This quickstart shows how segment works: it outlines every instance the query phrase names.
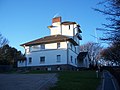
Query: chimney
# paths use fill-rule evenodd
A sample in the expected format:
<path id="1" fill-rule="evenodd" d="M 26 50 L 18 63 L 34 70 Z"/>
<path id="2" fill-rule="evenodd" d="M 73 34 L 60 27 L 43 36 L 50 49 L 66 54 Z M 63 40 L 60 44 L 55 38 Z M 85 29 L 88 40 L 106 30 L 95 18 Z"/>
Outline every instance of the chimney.
<path id="1" fill-rule="evenodd" d="M 56 17 L 52 19 L 52 23 L 61 22 L 61 17 Z"/>

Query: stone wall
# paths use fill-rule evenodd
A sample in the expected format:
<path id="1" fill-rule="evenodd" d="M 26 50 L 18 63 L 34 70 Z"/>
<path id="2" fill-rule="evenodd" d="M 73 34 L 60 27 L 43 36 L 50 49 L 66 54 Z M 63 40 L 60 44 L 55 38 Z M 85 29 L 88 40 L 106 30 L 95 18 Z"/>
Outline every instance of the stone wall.
<path id="1" fill-rule="evenodd" d="M 30 70 L 34 70 L 47 71 L 62 71 L 73 70 L 77 70 L 77 67 L 75 67 L 71 65 L 64 64 L 62 65 L 54 65 L 40 66 L 32 66 L 24 67 L 22 68 L 22 67 L 18 69 L 24 69 Z"/>

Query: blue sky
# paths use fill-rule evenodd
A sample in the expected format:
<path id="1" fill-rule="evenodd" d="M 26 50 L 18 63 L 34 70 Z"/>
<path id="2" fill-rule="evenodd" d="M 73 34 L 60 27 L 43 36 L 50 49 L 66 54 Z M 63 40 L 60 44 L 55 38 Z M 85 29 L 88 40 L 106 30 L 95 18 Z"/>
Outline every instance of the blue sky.
<path id="1" fill-rule="evenodd" d="M 24 43 L 41 37 L 49 35 L 50 33 L 49 28 L 48 30 L 47 26 L 51 25 L 52 19 L 55 15 L 58 15 L 62 17 L 62 21 L 74 21 L 80 24 L 81 27 L 83 40 L 79 42 L 81 42 L 81 44 L 87 43 L 89 41 L 94 41 L 95 43 L 95 38 L 90 35 L 95 35 L 94 33 L 95 29 L 102 26 L 101 24 L 106 22 L 104 16 L 100 13 L 96 12 L 91 8 L 94 7 L 99 7 L 96 5 L 98 2 L 98 0 L 0 0 L 0 31 L 4 37 L 5 36 L 9 41 L 9 45 L 16 48 L 21 51 L 24 52 L 24 49 L 19 45 Z M 97 30 L 97 35 L 98 37 L 102 36 L 102 32 L 98 31 Z"/>

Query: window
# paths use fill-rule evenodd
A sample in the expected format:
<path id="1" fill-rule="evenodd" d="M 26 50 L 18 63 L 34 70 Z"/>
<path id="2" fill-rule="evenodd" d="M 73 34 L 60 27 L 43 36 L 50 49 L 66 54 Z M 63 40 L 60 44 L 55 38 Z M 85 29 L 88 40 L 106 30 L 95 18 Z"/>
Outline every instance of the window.
<path id="1" fill-rule="evenodd" d="M 45 57 L 40 57 L 40 63 L 45 63 Z"/>
<path id="2" fill-rule="evenodd" d="M 60 43 L 57 43 L 57 49 L 60 48 Z"/>
<path id="3" fill-rule="evenodd" d="M 45 49 L 45 44 L 41 44 L 41 49 Z"/>
<path id="4" fill-rule="evenodd" d="M 21 63 L 24 63 L 24 61 L 22 60 L 18 61 Z"/>
<path id="5" fill-rule="evenodd" d="M 32 46 L 28 46 L 30 47 L 25 50 L 28 52 L 28 53 L 32 51 L 31 50 Z"/>
<path id="6" fill-rule="evenodd" d="M 70 24 L 69 26 L 69 31 L 70 29 Z"/>
<path id="7" fill-rule="evenodd" d="M 71 63 L 73 63 L 73 57 L 71 55 Z"/>
<path id="8" fill-rule="evenodd" d="M 27 58 L 29 59 L 29 64 L 33 63 L 32 62 L 32 58 L 31 57 Z"/>
<path id="9" fill-rule="evenodd" d="M 76 46 L 75 48 L 75 53 L 76 51 Z"/>
<path id="10" fill-rule="evenodd" d="M 40 50 L 40 45 L 33 45 L 35 46 L 31 46 L 31 51 L 35 51 Z"/>
<path id="11" fill-rule="evenodd" d="M 70 43 L 70 47 L 72 50 L 72 43 Z"/>
<path id="12" fill-rule="evenodd" d="M 57 55 L 57 62 L 60 62 L 61 60 L 61 55 Z"/>
<path id="13" fill-rule="evenodd" d="M 40 48 L 39 45 L 35 45 L 31 47 L 34 49 L 39 49 Z"/>
<path id="14" fill-rule="evenodd" d="M 75 57 L 75 64 L 77 64 L 77 59 Z"/>

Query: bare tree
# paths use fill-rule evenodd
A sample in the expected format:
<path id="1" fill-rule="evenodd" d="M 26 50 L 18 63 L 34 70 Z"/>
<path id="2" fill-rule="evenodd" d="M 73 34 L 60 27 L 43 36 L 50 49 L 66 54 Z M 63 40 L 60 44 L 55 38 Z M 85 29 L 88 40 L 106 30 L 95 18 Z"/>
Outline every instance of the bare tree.
<path id="1" fill-rule="evenodd" d="M 2 47 L 7 44 L 8 44 L 8 41 L 5 37 L 4 38 L 0 32 L 0 47 Z"/>
<path id="2" fill-rule="evenodd" d="M 111 47 L 107 47 L 107 48 L 102 50 L 101 55 L 104 59 L 105 60 L 109 60 L 114 62 L 118 61 L 116 62 L 119 62 L 120 56 L 120 52 L 118 50 L 120 49 L 116 46 L 117 47 L 113 46 L 109 46 Z"/>
<path id="3" fill-rule="evenodd" d="M 100 53 L 102 49 L 101 45 L 99 43 L 89 42 L 80 46 L 80 51 L 83 52 L 89 52 L 87 53 L 88 55 L 89 60 L 92 65 L 96 65 L 98 60 L 100 59 Z"/>
<path id="4" fill-rule="evenodd" d="M 104 31 L 105 35 L 105 37 L 103 37 L 100 39 L 107 42 L 111 42 L 110 43 L 109 49 L 106 49 L 110 51 L 106 53 L 108 53 L 112 55 L 111 56 L 108 55 L 106 54 L 106 56 L 110 56 L 109 57 L 106 58 L 112 59 L 110 57 L 112 57 L 113 60 L 113 57 L 116 57 L 116 61 L 120 61 L 119 57 L 120 55 L 119 50 L 120 52 L 120 0 L 101 0 L 98 5 L 103 7 L 99 8 L 96 9 L 95 7 L 94 10 L 95 10 L 102 13 L 102 14 L 106 16 L 106 20 L 110 22 L 108 23 L 103 24 L 103 28 L 98 28 L 96 29 Z M 113 48 L 117 48 L 115 49 L 113 51 Z"/>
<path id="5" fill-rule="evenodd" d="M 101 38 L 101 40 L 108 41 L 113 42 L 111 43 L 116 43 L 120 44 L 120 0 L 101 0 L 98 5 L 100 6 L 101 5 L 103 9 L 98 9 L 94 8 L 94 10 L 102 13 L 105 15 L 106 15 L 106 20 L 110 21 L 108 22 L 110 23 L 107 23 L 103 24 L 104 28 L 96 28 L 99 30 L 105 31 L 106 36 Z"/>

